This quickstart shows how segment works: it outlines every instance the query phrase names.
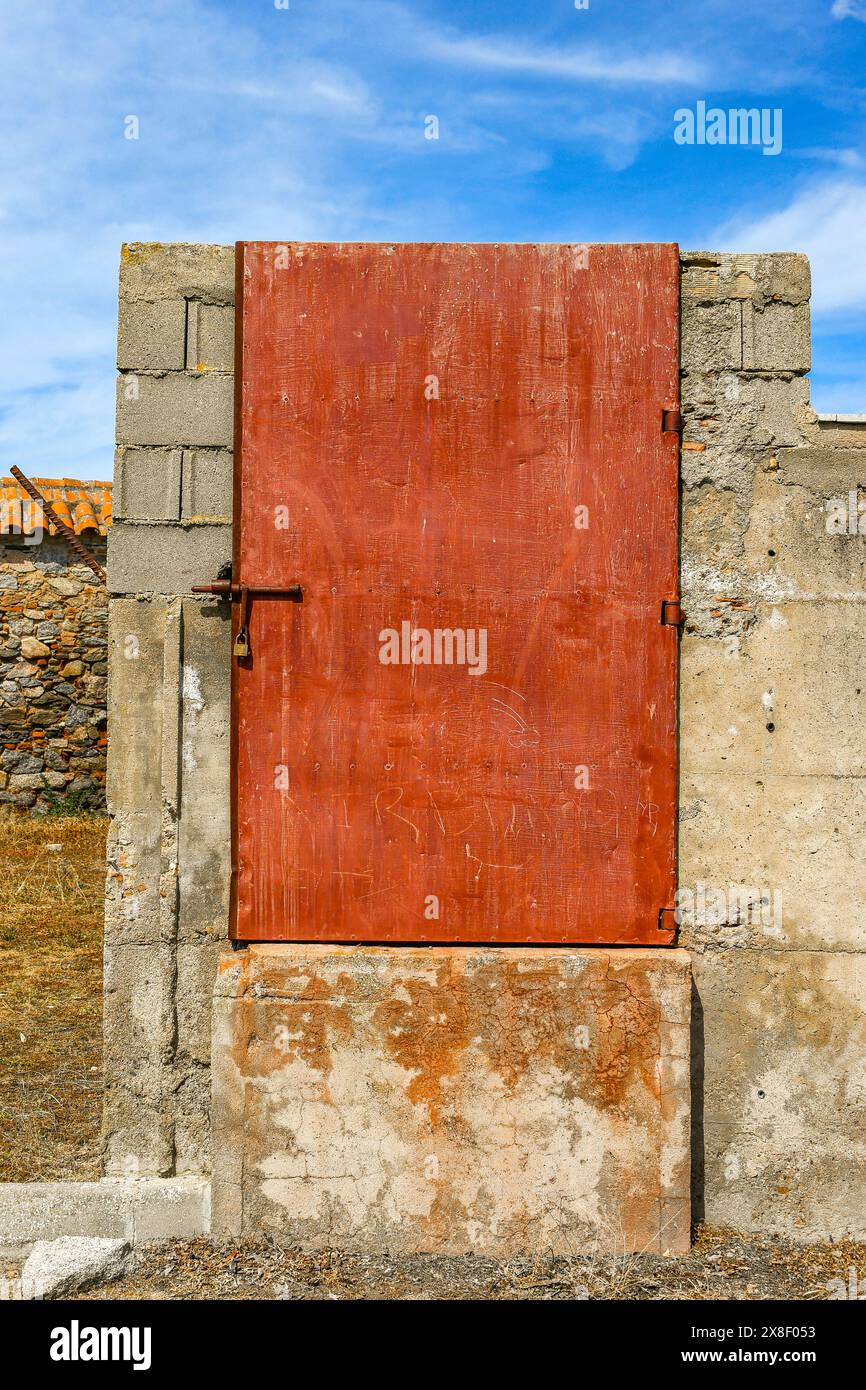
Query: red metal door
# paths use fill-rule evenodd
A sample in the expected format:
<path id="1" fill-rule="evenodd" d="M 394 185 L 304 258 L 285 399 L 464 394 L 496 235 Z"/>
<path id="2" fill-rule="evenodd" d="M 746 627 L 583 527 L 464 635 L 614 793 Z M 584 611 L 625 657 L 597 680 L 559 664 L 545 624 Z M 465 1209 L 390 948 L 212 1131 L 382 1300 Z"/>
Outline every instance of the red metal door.
<path id="1" fill-rule="evenodd" d="M 234 581 L 256 589 L 302 584 L 303 600 L 253 595 L 249 610 L 249 654 L 233 660 L 234 934 L 244 940 L 670 943 L 675 883 L 677 630 L 662 621 L 662 604 L 678 597 L 678 437 L 663 427 L 663 410 L 678 407 L 678 251 L 674 245 L 240 244 L 239 248 Z"/>

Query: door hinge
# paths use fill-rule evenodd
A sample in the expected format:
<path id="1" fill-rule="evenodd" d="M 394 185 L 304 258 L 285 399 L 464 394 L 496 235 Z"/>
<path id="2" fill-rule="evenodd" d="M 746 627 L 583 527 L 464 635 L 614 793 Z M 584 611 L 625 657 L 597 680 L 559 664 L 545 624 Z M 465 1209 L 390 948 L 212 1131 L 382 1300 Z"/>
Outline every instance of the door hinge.
<path id="1" fill-rule="evenodd" d="M 675 937 L 679 929 L 679 923 L 677 917 L 677 913 L 678 909 L 674 907 L 664 907 L 659 910 L 657 931 L 664 932 L 672 931 Z"/>
<path id="2" fill-rule="evenodd" d="M 683 417 L 680 411 L 674 408 L 663 408 L 662 413 L 662 433 L 675 433 L 681 436 L 683 429 Z"/>
<path id="3" fill-rule="evenodd" d="M 680 601 L 664 599 L 661 605 L 661 613 L 660 620 L 661 624 L 678 628 L 683 626 L 686 620 L 685 615 L 682 610 Z"/>

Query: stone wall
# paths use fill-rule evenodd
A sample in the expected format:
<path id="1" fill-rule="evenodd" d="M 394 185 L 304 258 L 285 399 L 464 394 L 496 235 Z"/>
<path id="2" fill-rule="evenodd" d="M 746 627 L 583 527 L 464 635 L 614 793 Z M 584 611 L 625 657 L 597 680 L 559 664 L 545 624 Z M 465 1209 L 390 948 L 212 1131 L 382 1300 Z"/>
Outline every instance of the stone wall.
<path id="1" fill-rule="evenodd" d="M 680 934 L 694 966 L 692 1102 L 695 1214 L 719 1223 L 800 1236 L 866 1236 L 865 891 L 859 876 L 859 846 L 866 802 L 860 723 L 866 697 L 866 650 L 858 636 L 866 599 L 865 538 L 826 534 L 825 500 L 866 483 L 866 451 L 850 439 L 831 449 L 809 404 L 809 272 L 804 257 L 689 254 L 682 257 L 683 324 L 682 585 L 687 616 L 681 668 L 680 883 L 693 897 Z M 121 268 L 118 507 L 111 549 L 112 736 L 108 790 L 113 822 L 106 942 L 106 1170 L 161 1174 L 210 1171 L 210 998 L 219 946 L 227 931 L 229 854 L 229 626 L 222 606 L 190 594 L 230 557 L 233 253 L 229 247 L 126 247 Z"/>
<path id="2" fill-rule="evenodd" d="M 35 547 L 0 546 L 0 810 L 21 809 L 39 813 L 54 808 L 105 808 L 107 643 L 107 592 L 84 564 L 70 564 L 66 543 L 47 540 Z"/>

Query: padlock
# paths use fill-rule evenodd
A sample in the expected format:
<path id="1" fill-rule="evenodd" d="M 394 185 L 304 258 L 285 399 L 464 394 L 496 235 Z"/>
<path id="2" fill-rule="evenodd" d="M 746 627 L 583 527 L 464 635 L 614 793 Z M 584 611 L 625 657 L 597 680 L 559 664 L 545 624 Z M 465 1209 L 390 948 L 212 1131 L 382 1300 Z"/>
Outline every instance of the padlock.
<path id="1" fill-rule="evenodd" d="M 250 655 L 249 631 L 250 595 L 249 586 L 241 586 L 240 595 L 240 605 L 239 624 L 233 650 L 235 658 L 243 659 Z"/>

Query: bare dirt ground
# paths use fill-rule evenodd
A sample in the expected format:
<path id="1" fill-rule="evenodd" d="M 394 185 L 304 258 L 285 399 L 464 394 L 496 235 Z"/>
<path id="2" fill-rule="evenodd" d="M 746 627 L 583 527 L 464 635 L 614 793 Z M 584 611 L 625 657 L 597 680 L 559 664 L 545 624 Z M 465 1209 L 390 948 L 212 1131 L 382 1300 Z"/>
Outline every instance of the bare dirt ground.
<path id="1" fill-rule="evenodd" d="M 0 823 L 3 845 L 0 897 L 0 1181 L 86 1179 L 99 1177 L 98 1152 L 102 1086 L 102 952 L 106 817 L 94 815 L 52 816 L 38 818 L 7 816 Z"/>
<path id="2" fill-rule="evenodd" d="M 862 1289 L 866 1280 L 866 1245 L 852 1242 L 803 1246 L 703 1226 L 697 1229 L 694 1247 L 688 1256 L 542 1257 L 497 1261 L 477 1256 L 352 1256 L 333 1251 L 312 1253 L 279 1249 L 266 1241 L 220 1245 L 204 1238 L 145 1247 L 139 1254 L 136 1272 L 120 1281 L 82 1293 L 83 1299 L 260 1300 L 636 1300 L 826 1300 L 834 1291 L 831 1279 L 849 1283 L 849 1270 L 857 1271 Z"/>

